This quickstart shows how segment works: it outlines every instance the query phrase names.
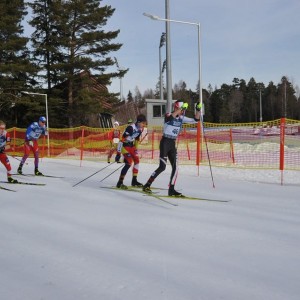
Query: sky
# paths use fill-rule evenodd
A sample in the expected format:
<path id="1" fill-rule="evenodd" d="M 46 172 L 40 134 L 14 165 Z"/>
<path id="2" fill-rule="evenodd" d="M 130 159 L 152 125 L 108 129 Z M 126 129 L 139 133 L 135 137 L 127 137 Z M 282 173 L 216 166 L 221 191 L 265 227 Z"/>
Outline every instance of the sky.
<path id="1" fill-rule="evenodd" d="M 257 82 L 263 82 L 266 86 L 271 80 L 277 85 L 283 76 L 287 76 L 295 85 L 300 85 L 300 23 L 299 18 L 300 4 L 298 0 L 281 1 L 277 0 L 230 0 L 226 1 L 220 0 L 205 1 L 201 0 L 169 0 L 170 12 L 170 18 L 175 20 L 201 23 L 201 35 L 202 85 L 205 89 L 209 84 L 219 87 L 224 83 L 230 84 L 235 77 L 248 81 L 253 76 Z M 165 23 L 161 21 L 155 21 L 143 16 L 144 12 L 164 18 L 165 14 L 165 0 L 144 1 L 136 0 L 125 1 L 115 0 L 102 1 L 116 9 L 114 16 L 107 22 L 110 28 L 121 29 L 118 40 L 124 46 L 115 55 L 119 61 L 119 65 L 130 69 L 122 81 L 124 96 L 137 85 L 142 92 L 149 88 L 155 89 L 159 76 L 159 44 L 161 35 L 165 30 Z M 189 89 L 195 90 L 198 80 L 198 59 L 197 26 L 183 24 L 171 23 L 171 49 L 172 85 L 184 79 Z M 111 85 L 115 91 L 120 91 L 120 81 L 118 80 Z M 165 59 L 165 46 L 161 51 Z"/>
<path id="2" fill-rule="evenodd" d="M 119 173 L 115 173 L 100 183 L 102 179 L 120 166 L 113 164 L 74 187 L 76 183 L 100 170 L 107 163 L 96 161 L 83 161 L 81 168 L 79 160 L 63 159 L 42 159 L 39 168 L 45 174 L 61 176 L 65 178 L 17 177 L 22 181 L 43 183 L 47 186 L 0 184 L 18 192 L 0 191 L 0 279 L 1 299 L 24 300 L 80 299 L 97 300 L 183 300 L 266 300 L 299 299 L 300 289 L 299 251 L 300 245 L 300 206 L 299 197 L 300 181 L 299 172 L 284 171 L 284 185 L 280 186 L 280 172 L 276 170 L 248 170 L 213 167 L 215 185 L 213 189 L 209 168 L 201 165 L 199 177 L 196 167 L 180 165 L 176 187 L 187 195 L 232 201 L 225 203 L 167 198 L 174 206 L 150 196 L 144 196 L 140 193 L 102 188 L 115 186 Z M 157 165 L 140 163 L 139 181 L 145 182 Z M 152 186 L 166 188 L 170 173 L 170 165 L 158 178 Z M 33 159 L 29 158 L 23 169 L 26 173 L 33 173 Z M 13 170 L 17 169 L 19 161 L 10 157 Z M 5 180 L 6 174 L 5 169 L 0 167 L 0 179 Z M 131 182 L 130 170 L 125 179 L 126 185 Z"/>
<path id="3" fill-rule="evenodd" d="M 201 0 L 169 0 L 170 14 L 171 19 L 201 24 L 201 51 L 202 87 L 206 88 L 210 83 L 213 88 L 220 87 L 222 83 L 231 84 L 234 77 L 248 81 L 253 76 L 257 82 L 263 82 L 266 86 L 271 80 L 277 85 L 283 76 L 287 76 L 294 85 L 300 86 L 300 23 L 299 18 L 300 4 L 299 0 L 230 0 L 226 1 L 220 0 L 205 1 Z M 115 41 L 123 44 L 122 48 L 117 52 L 110 54 L 118 60 L 120 67 L 130 69 L 122 80 L 122 90 L 125 98 L 130 90 L 133 94 L 136 87 L 142 92 L 149 88 L 155 90 L 159 77 L 159 46 L 161 34 L 165 31 L 165 21 L 155 21 L 143 16 L 144 12 L 165 18 L 165 0 L 144 1 L 136 0 L 103 0 L 102 4 L 116 9 L 114 14 L 107 22 L 106 30 L 120 30 L 120 34 Z M 172 86 L 182 80 L 186 82 L 188 89 L 196 90 L 198 79 L 198 61 L 197 26 L 184 24 L 170 23 Z M 120 80 L 115 78 L 109 88 L 111 92 L 120 92 Z M 165 47 L 162 47 L 162 58 L 165 59 Z"/>

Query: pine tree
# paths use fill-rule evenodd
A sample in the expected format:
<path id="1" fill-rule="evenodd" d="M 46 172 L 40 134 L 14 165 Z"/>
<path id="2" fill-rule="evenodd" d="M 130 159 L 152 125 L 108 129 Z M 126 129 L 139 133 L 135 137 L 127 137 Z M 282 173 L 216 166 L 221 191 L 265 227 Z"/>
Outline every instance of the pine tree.
<path id="1" fill-rule="evenodd" d="M 36 1 L 28 4 L 32 9 L 35 16 L 29 23 L 35 30 L 31 37 L 31 40 L 33 48 L 33 55 L 36 61 L 46 72 L 40 72 L 40 76 L 47 85 L 48 92 L 50 92 L 52 85 L 55 85 L 59 83 L 58 74 L 60 70 L 53 68 L 54 65 L 63 62 L 64 55 L 59 50 L 59 34 L 56 22 L 57 15 L 55 13 L 57 9 L 58 1 L 46 0 L 48 1 Z"/>
<path id="2" fill-rule="evenodd" d="M 129 91 L 127 96 L 127 100 L 128 102 L 133 101 L 133 96 L 130 90 Z"/>
<path id="3" fill-rule="evenodd" d="M 99 104 L 104 100 L 109 103 L 113 103 L 117 100 L 115 94 L 111 94 L 104 88 L 100 91 L 94 89 L 95 83 L 105 86 L 111 83 L 112 78 L 124 76 L 128 70 L 121 70 L 111 73 L 105 73 L 108 67 L 116 64 L 108 55 L 110 52 L 119 50 L 122 44 L 110 42 L 118 36 L 120 30 L 104 32 L 103 28 L 106 24 L 108 19 L 112 16 L 115 10 L 108 5 L 100 6 L 102 0 L 93 0 L 47 1 L 35 0 L 32 6 L 35 16 L 31 23 L 36 29 L 34 36 L 34 45 L 36 53 L 42 58 L 46 58 L 44 67 L 47 71 L 48 89 L 51 84 L 60 84 L 64 83 L 63 88 L 66 92 L 64 96 L 67 100 L 68 125 L 72 127 L 76 125 L 81 125 L 84 120 L 90 113 L 101 112 L 105 109 Z M 90 74 L 87 76 L 80 76 L 83 74 Z M 82 115 L 82 108 L 84 111 L 84 118 Z"/>
<path id="4" fill-rule="evenodd" d="M 26 15 L 24 1 L 20 0 L 13 0 L 8 1 L 0 0 L 0 104 L 1 115 L 7 120 L 7 126 L 13 125 L 16 126 L 24 126 L 31 117 L 33 116 L 34 112 L 28 108 L 32 104 L 33 108 L 40 109 L 38 103 L 31 103 L 30 99 L 20 97 L 20 91 L 25 90 L 29 87 L 37 83 L 34 79 L 34 75 L 36 71 L 36 67 L 30 62 L 29 52 L 27 48 L 28 38 L 22 37 L 23 29 L 21 23 Z"/>

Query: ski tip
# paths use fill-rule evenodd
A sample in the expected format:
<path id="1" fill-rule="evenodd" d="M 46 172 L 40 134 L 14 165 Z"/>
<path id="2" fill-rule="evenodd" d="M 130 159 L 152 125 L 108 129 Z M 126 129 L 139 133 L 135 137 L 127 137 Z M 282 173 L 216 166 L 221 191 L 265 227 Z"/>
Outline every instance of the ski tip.
<path id="1" fill-rule="evenodd" d="M 221 202 L 226 203 L 231 201 L 232 200 L 214 199 L 207 198 L 195 197 L 183 195 L 179 196 L 167 196 L 159 195 L 160 197 L 167 198 L 175 199 L 186 200 L 193 200 L 200 201 L 217 202 Z"/>
<path id="2" fill-rule="evenodd" d="M 62 176 L 47 175 L 47 174 L 40 175 L 30 174 L 23 174 L 15 173 L 11 175 L 14 176 L 28 176 L 33 177 L 33 176 L 38 177 L 42 177 L 57 178 L 66 178 Z"/>
<path id="3" fill-rule="evenodd" d="M 16 190 L 14 190 L 2 187 L 1 185 L 0 188 L 0 189 L 6 191 L 12 192 L 16 192 Z"/>
<path id="4" fill-rule="evenodd" d="M 62 176 L 47 175 L 43 175 L 45 174 L 41 175 L 34 175 L 32 176 L 41 177 L 56 178 L 66 178 Z"/>

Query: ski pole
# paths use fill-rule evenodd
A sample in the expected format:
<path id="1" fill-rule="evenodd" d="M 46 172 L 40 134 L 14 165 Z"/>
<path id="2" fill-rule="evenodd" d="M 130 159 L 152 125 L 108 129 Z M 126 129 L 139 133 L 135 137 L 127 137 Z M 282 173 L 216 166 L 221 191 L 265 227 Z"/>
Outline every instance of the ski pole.
<path id="1" fill-rule="evenodd" d="M 102 182 L 107 178 L 110 177 L 110 176 L 124 166 L 122 165 L 116 169 L 101 180 L 99 181 Z"/>
<path id="2" fill-rule="evenodd" d="M 22 160 L 14 156 L 10 155 L 8 155 L 8 156 L 13 158 L 21 162 Z M 29 163 L 25 162 L 26 165 L 29 165 L 27 164 Z"/>
<path id="3" fill-rule="evenodd" d="M 204 123 L 201 115 L 200 117 L 202 126 L 202 130 L 203 134 L 206 147 L 208 160 L 209 162 L 209 164 L 211 176 L 213 187 L 214 189 L 215 187 L 214 180 L 212 170 L 210 158 L 208 148 L 207 141 L 204 129 Z"/>
<path id="4" fill-rule="evenodd" d="M 96 172 L 80 181 L 72 186 L 73 187 L 74 187 L 86 180 L 91 177 L 95 175 L 101 171 L 105 169 L 111 165 L 112 165 L 117 162 L 114 162 L 102 168 Z"/>
<path id="5" fill-rule="evenodd" d="M 145 139 L 148 134 L 148 131 L 140 141 L 139 143 L 142 143 L 144 139 Z"/>

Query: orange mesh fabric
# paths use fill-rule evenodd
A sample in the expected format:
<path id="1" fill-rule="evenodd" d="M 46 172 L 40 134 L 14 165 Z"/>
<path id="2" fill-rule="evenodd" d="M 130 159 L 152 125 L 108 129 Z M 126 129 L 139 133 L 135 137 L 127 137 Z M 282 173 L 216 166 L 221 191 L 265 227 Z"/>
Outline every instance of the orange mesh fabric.
<path id="1" fill-rule="evenodd" d="M 222 124 L 204 123 L 204 130 L 200 124 L 185 124 L 176 142 L 180 164 L 199 165 L 207 165 L 209 158 L 212 166 L 223 166 L 227 167 L 279 169 L 281 164 L 284 169 L 300 170 L 300 121 L 287 119 L 283 119 L 260 123 Z M 84 160 L 106 161 L 110 145 L 109 135 L 112 129 L 93 128 L 83 126 L 75 128 L 61 129 L 49 128 L 50 157 L 61 158 L 68 158 Z M 153 163 L 157 164 L 159 157 L 159 144 L 162 134 L 162 126 L 149 126 L 142 136 L 142 141 L 138 146 L 141 162 Z M 12 139 L 11 148 L 7 154 L 18 156 L 23 156 L 23 145 L 25 129 L 11 128 L 9 131 Z M 41 158 L 48 155 L 48 144 L 47 137 L 41 137 L 39 141 L 40 153 Z M 120 128 L 121 132 L 125 129 L 126 125 Z M 284 126 L 281 131 L 281 123 Z"/>

